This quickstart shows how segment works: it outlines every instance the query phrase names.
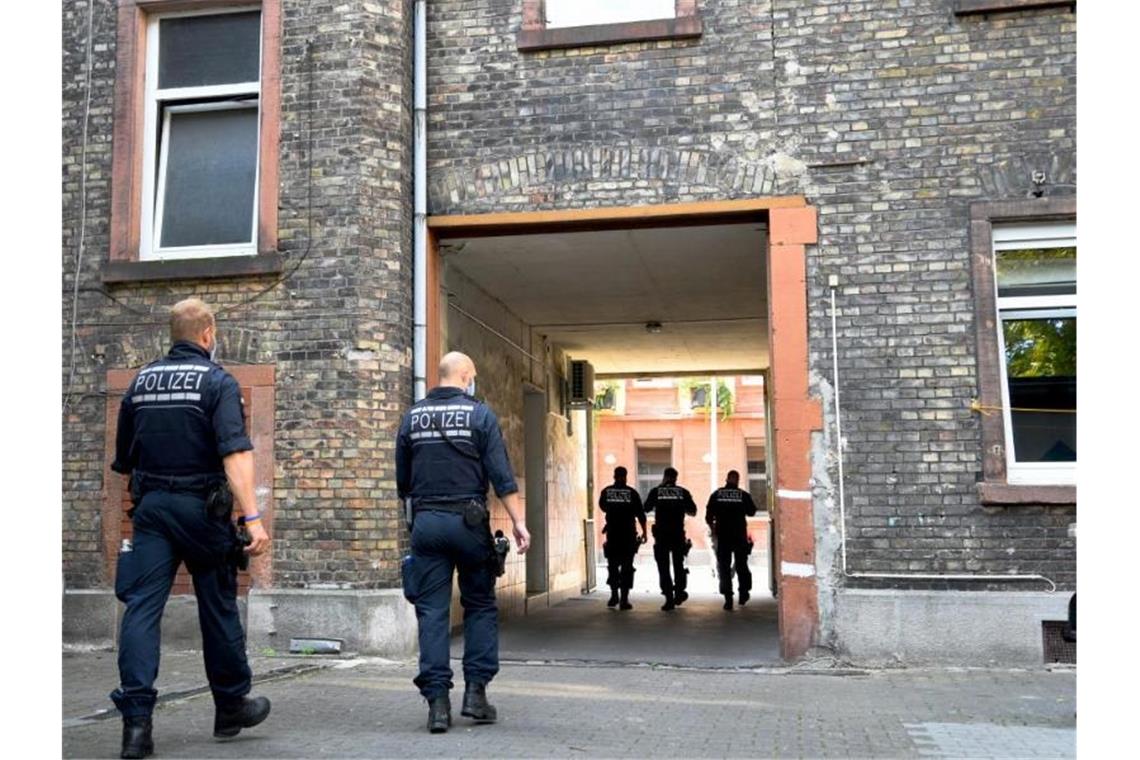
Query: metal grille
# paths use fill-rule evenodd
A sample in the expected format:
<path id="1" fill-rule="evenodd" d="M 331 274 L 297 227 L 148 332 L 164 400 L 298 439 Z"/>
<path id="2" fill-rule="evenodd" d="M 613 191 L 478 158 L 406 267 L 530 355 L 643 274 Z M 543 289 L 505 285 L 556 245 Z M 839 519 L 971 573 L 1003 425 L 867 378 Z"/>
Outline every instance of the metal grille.
<path id="1" fill-rule="evenodd" d="M 1065 641 L 1062 635 L 1067 626 L 1067 621 L 1042 621 L 1042 627 L 1044 658 L 1045 663 L 1061 663 L 1076 664 L 1076 643 Z"/>

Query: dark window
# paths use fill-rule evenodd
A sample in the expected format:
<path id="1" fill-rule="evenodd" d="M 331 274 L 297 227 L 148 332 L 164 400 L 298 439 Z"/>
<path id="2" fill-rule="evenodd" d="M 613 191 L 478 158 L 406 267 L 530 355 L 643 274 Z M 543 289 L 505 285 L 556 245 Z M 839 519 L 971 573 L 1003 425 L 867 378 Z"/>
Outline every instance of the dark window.
<path id="1" fill-rule="evenodd" d="M 647 496 L 649 491 L 662 483 L 665 468 L 672 465 L 672 457 L 671 442 L 660 443 L 656 442 L 645 443 L 639 442 L 637 446 L 637 486 L 643 501 Z"/>
<path id="2" fill-rule="evenodd" d="M 164 167 L 162 206 L 161 247 L 170 247 L 246 243 L 253 241 L 253 229 L 258 143 L 258 114 L 256 106 L 217 110 L 168 112 L 167 141 L 162 147 L 160 166 Z"/>
<path id="3" fill-rule="evenodd" d="M 165 18 L 160 21 L 159 67 L 158 88 L 163 89 L 255 82 L 260 79 L 260 11 L 227 14 Z"/>

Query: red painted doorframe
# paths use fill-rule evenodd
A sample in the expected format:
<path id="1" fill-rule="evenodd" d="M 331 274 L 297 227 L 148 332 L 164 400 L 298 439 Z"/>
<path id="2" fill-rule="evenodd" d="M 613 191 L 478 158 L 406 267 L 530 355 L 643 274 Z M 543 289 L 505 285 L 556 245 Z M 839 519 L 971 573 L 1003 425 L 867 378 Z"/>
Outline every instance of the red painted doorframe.
<path id="1" fill-rule="evenodd" d="M 442 238 L 526 234 L 637 227 L 717 224 L 732 221 L 766 221 L 768 225 L 768 285 L 772 431 L 775 501 L 774 522 L 777 568 L 779 575 L 778 615 L 782 657 L 790 660 L 804 655 L 817 641 L 819 626 L 810 476 L 810 433 L 822 429 L 822 403 L 809 395 L 808 375 L 806 246 L 817 243 L 817 214 L 801 195 L 739 200 L 549 211 L 437 216 L 429 217 L 428 286 L 428 366 L 430 374 L 440 359 L 443 307 L 438 297 L 440 283 L 439 242 Z"/>

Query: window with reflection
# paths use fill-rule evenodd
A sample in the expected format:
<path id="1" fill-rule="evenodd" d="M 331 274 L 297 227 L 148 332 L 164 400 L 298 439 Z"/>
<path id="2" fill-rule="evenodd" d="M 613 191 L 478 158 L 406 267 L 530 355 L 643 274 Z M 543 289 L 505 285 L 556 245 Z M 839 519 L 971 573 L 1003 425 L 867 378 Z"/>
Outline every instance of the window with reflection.
<path id="1" fill-rule="evenodd" d="M 1002 360 L 1003 411 L 1006 433 L 1007 476 L 1010 483 L 1043 484 L 1075 483 L 1077 399 L 1076 333 L 1077 327 L 1076 287 L 1076 241 L 1074 224 L 994 227 L 994 248 L 1000 347 Z"/>

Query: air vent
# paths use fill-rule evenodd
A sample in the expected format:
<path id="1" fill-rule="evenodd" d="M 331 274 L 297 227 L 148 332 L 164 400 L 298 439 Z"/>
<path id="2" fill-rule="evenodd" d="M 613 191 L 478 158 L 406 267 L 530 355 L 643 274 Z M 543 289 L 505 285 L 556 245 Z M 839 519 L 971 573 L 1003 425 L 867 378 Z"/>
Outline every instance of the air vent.
<path id="1" fill-rule="evenodd" d="M 1044 663 L 1061 663 L 1076 664 L 1076 642 L 1065 641 L 1064 634 L 1068 626 L 1067 621 L 1042 621 L 1042 629 L 1044 656 Z"/>
<path id="2" fill-rule="evenodd" d="M 574 407 L 587 407 L 592 405 L 594 401 L 594 368 L 585 360 L 573 360 L 570 364 L 570 393 L 569 406 Z"/>

